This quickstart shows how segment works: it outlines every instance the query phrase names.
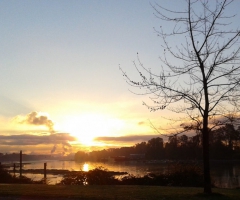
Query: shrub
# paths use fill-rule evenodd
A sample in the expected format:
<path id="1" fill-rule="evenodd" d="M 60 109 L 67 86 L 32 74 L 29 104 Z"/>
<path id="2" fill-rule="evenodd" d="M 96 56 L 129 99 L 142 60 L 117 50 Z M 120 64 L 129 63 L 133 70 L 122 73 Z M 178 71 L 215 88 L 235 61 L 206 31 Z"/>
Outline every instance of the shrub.
<path id="1" fill-rule="evenodd" d="M 169 165 L 168 170 L 166 174 L 166 176 L 168 180 L 168 185 L 177 186 L 186 186 L 199 187 L 203 186 L 203 174 L 201 168 L 196 164 L 194 163 L 192 164 L 177 163 Z"/>
<path id="2" fill-rule="evenodd" d="M 59 184 L 64 185 L 87 185 L 85 184 L 92 185 L 150 185 L 173 186 L 185 186 L 198 187 L 203 186 L 203 176 L 201 170 L 199 166 L 195 164 L 186 164 L 178 163 L 169 165 L 167 173 L 156 174 L 150 173 L 144 176 L 136 176 L 129 174 L 123 176 L 119 179 L 115 178 L 114 174 L 110 172 L 106 169 L 102 167 L 98 167 L 94 169 L 87 172 L 79 171 L 81 172 L 73 172 L 65 175 L 63 179 Z"/>
<path id="3" fill-rule="evenodd" d="M 85 185 L 86 183 L 86 176 L 85 172 L 81 171 L 77 172 L 72 172 L 68 174 L 65 174 L 59 184 L 62 185 Z"/>
<path id="4" fill-rule="evenodd" d="M 112 174 L 106 169 L 102 167 L 98 167 L 94 169 L 89 171 L 86 175 L 86 179 L 88 184 L 91 185 L 109 185 L 116 184 L 118 182 Z"/>
<path id="5" fill-rule="evenodd" d="M 8 170 L 5 170 L 0 164 L 0 174 L 1 180 L 0 178 L 0 183 L 10 183 L 12 179 L 11 173 L 10 175 L 7 171 Z"/>
<path id="6" fill-rule="evenodd" d="M 0 183 L 4 183 L 19 184 L 40 184 L 45 182 L 41 181 L 33 181 L 32 179 L 28 178 L 25 176 L 17 177 L 12 175 L 5 169 L 0 165 Z"/>

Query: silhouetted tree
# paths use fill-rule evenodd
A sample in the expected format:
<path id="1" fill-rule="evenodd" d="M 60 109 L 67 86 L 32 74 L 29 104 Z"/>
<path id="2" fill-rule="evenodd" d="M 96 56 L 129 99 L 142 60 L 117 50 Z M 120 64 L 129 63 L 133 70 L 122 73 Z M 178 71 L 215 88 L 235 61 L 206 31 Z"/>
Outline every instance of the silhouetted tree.
<path id="1" fill-rule="evenodd" d="M 88 160 L 88 154 L 83 151 L 78 151 L 75 155 L 75 159 L 74 157 L 75 161 L 84 161 Z"/>
<path id="2" fill-rule="evenodd" d="M 234 125 L 230 124 L 226 124 L 226 125 L 218 129 L 219 134 L 221 134 L 221 138 L 223 142 L 227 145 L 230 150 L 233 150 L 234 142 L 238 140 L 239 136 L 239 133 L 236 129 L 235 131 Z"/>
<path id="3" fill-rule="evenodd" d="M 160 57 L 162 64 L 160 73 L 153 73 L 149 68 L 144 66 L 138 57 L 139 66 L 134 63 L 141 79 L 136 81 L 133 80 L 121 69 L 128 83 L 136 88 L 144 89 L 144 94 L 150 95 L 154 105 L 152 106 L 145 104 L 151 111 L 155 111 L 167 108 L 177 113 L 186 114 L 187 123 L 183 123 L 184 131 L 189 131 L 193 129 L 200 131 L 202 138 L 204 173 L 204 193 L 211 193 L 210 167 L 209 158 L 209 136 L 211 129 L 232 119 L 226 114 L 231 111 L 235 111 L 239 108 L 240 92 L 240 77 L 239 52 L 240 52 L 239 39 L 240 29 L 233 29 L 230 25 L 233 14 L 226 15 L 225 11 L 233 1 L 229 0 L 218 1 L 198 0 L 187 0 L 186 9 L 181 11 L 168 9 L 159 4 L 153 6 L 156 15 L 159 19 L 168 23 L 168 27 L 162 27 L 155 29 L 158 35 L 162 40 L 163 53 Z M 173 22 L 172 30 L 168 31 L 171 26 Z M 174 103 L 176 107 L 170 107 Z"/>
<path id="4" fill-rule="evenodd" d="M 145 154 L 147 150 L 147 143 L 145 142 L 140 142 L 142 143 L 137 143 L 134 148 L 135 149 L 134 153 L 139 154 Z"/>
<path id="5" fill-rule="evenodd" d="M 147 149 L 146 156 L 147 158 L 156 159 L 163 159 L 163 153 L 164 155 L 163 149 L 164 151 L 163 146 L 163 139 L 159 137 L 155 138 L 153 138 L 147 142 Z"/>
<path id="6" fill-rule="evenodd" d="M 169 159 L 175 159 L 179 158 L 178 143 L 178 138 L 175 134 L 175 136 L 171 136 L 168 138 L 168 142 L 165 145 L 166 157 Z"/>

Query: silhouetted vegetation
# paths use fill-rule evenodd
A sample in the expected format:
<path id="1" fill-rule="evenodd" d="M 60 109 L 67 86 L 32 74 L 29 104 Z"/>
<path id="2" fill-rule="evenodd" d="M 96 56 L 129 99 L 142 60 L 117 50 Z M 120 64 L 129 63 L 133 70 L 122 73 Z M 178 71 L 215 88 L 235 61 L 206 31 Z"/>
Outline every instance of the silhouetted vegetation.
<path id="1" fill-rule="evenodd" d="M 176 160 L 196 160 L 194 159 L 202 160 L 202 139 L 201 134 L 196 134 L 195 136 L 189 137 L 186 135 L 177 136 L 173 136 L 169 137 L 167 142 L 164 142 L 163 138 L 157 137 L 158 138 L 153 138 L 146 142 L 137 143 L 137 144 L 131 147 L 127 147 L 106 149 L 99 151 L 94 151 L 87 153 L 80 151 L 75 154 L 75 161 L 98 161 L 104 158 L 114 157 L 119 156 L 128 156 L 131 154 L 145 154 L 145 160 L 169 160 L 167 159 Z M 240 129 L 238 126 L 237 130 L 232 124 L 226 124 L 226 125 L 215 130 L 210 133 L 210 158 L 216 160 L 233 160 L 240 159 Z"/>
<path id="2" fill-rule="evenodd" d="M 25 176 L 16 176 L 12 175 L 5 169 L 0 165 L 0 183 L 4 183 L 19 184 L 41 184 L 45 183 L 45 180 L 35 181 L 34 181 L 31 179 Z"/>
<path id="3" fill-rule="evenodd" d="M 150 185 L 173 186 L 185 186 L 198 187 L 203 186 L 203 178 L 201 170 L 197 165 L 193 164 L 192 165 L 186 164 L 178 163 L 176 164 L 171 164 L 168 168 L 167 172 L 163 173 L 156 174 L 150 173 L 143 176 L 136 176 L 129 174 L 120 176 L 101 167 L 96 168 L 87 172 L 82 171 L 69 174 L 65 175 L 63 179 L 59 184 L 62 185 Z"/>

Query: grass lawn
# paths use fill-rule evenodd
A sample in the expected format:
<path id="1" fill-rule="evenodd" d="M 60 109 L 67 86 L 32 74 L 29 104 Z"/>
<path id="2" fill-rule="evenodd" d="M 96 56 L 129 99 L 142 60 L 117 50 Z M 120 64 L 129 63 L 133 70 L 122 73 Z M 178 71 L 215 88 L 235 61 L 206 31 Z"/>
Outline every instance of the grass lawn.
<path id="1" fill-rule="evenodd" d="M 203 199 L 212 200 L 240 200 L 240 189 L 213 189 L 213 195 L 207 196 L 202 193 L 203 189 L 201 188 L 172 187 L 152 186 L 97 186 L 63 186 L 53 185 L 13 184 L 0 184 L 0 197 L 18 197 L 20 199 L 69 199 L 99 199 L 106 200 L 110 199 L 119 200 L 133 199 L 162 200 L 205 200 Z"/>

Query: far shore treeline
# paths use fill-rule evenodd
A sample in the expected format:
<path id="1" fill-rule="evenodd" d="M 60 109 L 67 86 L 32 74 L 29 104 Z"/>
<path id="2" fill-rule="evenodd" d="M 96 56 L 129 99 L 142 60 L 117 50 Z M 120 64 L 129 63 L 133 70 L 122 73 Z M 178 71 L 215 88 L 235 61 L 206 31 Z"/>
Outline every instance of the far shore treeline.
<path id="1" fill-rule="evenodd" d="M 78 151 L 75 155 L 75 161 L 101 161 L 119 156 L 123 156 L 128 157 L 132 154 L 140 154 L 144 155 L 144 159 L 149 160 L 169 159 L 178 160 L 187 160 L 185 159 L 193 160 L 197 159 L 198 160 L 202 160 L 202 139 L 200 134 L 195 134 L 197 135 L 190 137 L 185 135 L 173 136 L 169 136 L 167 143 L 160 137 L 153 138 L 146 142 L 138 143 L 131 147 L 111 148 L 98 151 L 94 151 L 87 153 L 82 151 Z M 240 160 L 240 127 L 236 128 L 230 124 L 226 124 L 226 125 L 215 130 L 211 132 L 210 137 L 210 159 L 215 160 Z"/>
<path id="2" fill-rule="evenodd" d="M 145 142 L 138 143 L 130 147 L 112 148 L 89 152 L 79 151 L 74 154 L 67 156 L 61 157 L 63 156 L 43 155 L 31 155 L 23 154 L 23 161 L 40 160 L 59 160 L 66 159 L 78 161 L 106 161 L 110 158 L 123 157 L 129 158 L 132 154 L 141 155 L 139 158 L 143 160 L 202 160 L 202 141 L 201 134 L 197 134 L 193 136 L 182 135 L 170 136 L 166 142 L 160 137 L 153 138 Z M 210 138 L 210 160 L 236 160 L 240 161 L 240 126 L 237 128 L 230 124 L 226 124 L 226 125 L 215 130 L 211 131 Z M 19 161 L 19 153 L 6 154 L 0 153 L 0 162 L 13 161 Z"/>

